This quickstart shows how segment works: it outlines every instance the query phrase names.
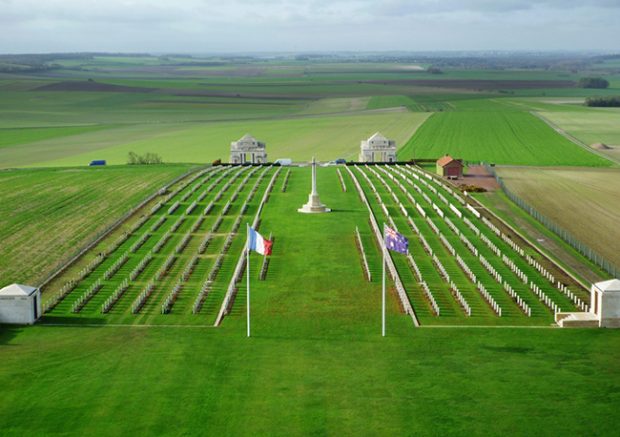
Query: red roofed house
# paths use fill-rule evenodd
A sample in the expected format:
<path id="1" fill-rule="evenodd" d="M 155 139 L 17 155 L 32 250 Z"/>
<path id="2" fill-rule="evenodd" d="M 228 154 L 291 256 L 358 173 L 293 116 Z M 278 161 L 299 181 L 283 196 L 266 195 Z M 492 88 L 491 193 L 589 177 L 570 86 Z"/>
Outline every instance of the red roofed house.
<path id="1" fill-rule="evenodd" d="M 463 164 L 461 159 L 455 159 L 448 155 L 445 156 L 437 160 L 436 164 L 437 166 L 437 173 L 441 176 L 446 177 L 449 179 L 457 179 L 463 177 Z"/>

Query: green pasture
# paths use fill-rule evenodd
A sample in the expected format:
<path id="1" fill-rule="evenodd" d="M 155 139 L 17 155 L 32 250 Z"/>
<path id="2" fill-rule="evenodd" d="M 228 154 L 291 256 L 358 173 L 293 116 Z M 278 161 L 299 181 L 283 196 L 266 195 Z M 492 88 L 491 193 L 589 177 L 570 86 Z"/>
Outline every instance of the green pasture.
<path id="1" fill-rule="evenodd" d="M 200 122 L 239 119 L 257 119 L 288 115 L 302 110 L 305 106 L 302 102 L 291 99 L 272 100 L 259 98 L 247 99 L 231 97 L 179 95 L 147 92 L 85 91 L 42 91 L 36 90 L 16 91 L 10 90 L 3 94 L 3 98 L 0 102 L 1 127 L 11 128 L 20 127 L 40 127 L 61 125 L 142 123 L 155 126 L 162 123 L 187 122 Z"/>
<path id="2" fill-rule="evenodd" d="M 618 160 L 618 148 L 613 146 L 620 146 L 620 111 L 616 108 L 595 108 L 585 106 L 583 97 L 559 97 L 557 98 L 531 99 L 533 98 L 508 100 L 507 103 L 521 109 L 534 111 L 545 120 L 552 124 L 554 128 L 560 129 L 577 141 L 587 145 L 602 143 L 610 147 L 610 149 L 596 149 L 595 153 L 607 155 L 612 159 Z"/>
<path id="3" fill-rule="evenodd" d="M 399 152 L 400 159 L 421 158 L 434 158 L 447 154 L 470 161 L 483 161 L 501 164 L 524 165 L 608 166 L 610 162 L 583 149 L 557 133 L 544 122 L 528 112 L 490 101 L 487 109 L 485 101 L 476 101 L 474 106 L 469 101 L 465 104 L 456 105 L 457 111 L 433 114 Z"/>
<path id="4" fill-rule="evenodd" d="M 620 146 L 620 109 L 612 108 L 589 108 L 585 111 L 547 111 L 541 112 L 541 115 L 570 134 L 589 145 L 596 143 L 603 143 L 612 146 Z"/>
<path id="5" fill-rule="evenodd" d="M 424 109 L 419 105 L 417 105 L 415 101 L 409 96 L 373 96 L 368 103 L 368 109 L 378 109 L 396 107 L 403 107 L 413 111 L 420 110 Z"/>
<path id="6" fill-rule="evenodd" d="M 171 180 L 189 170 L 190 166 L 176 165 L 147 167 L 69 168 L 0 171 L 0 273 L 0 287 L 14 282 L 37 283 L 75 254 L 76 250 L 152 193 Z"/>
<path id="7" fill-rule="evenodd" d="M 301 114 L 308 115 L 333 114 L 338 115 L 338 114 L 363 111 L 367 109 L 376 109 L 369 104 L 371 97 L 348 97 L 344 98 L 329 98 L 321 99 L 307 103 L 305 108 L 301 112 Z"/>
<path id="8" fill-rule="evenodd" d="M 312 117 L 263 121 L 255 121 L 191 124 L 119 126 L 98 132 L 53 139 L 1 151 L 17 165 L 37 165 L 56 166 L 77 165 L 89 162 L 93 159 L 104 159 L 113 164 L 126 164 L 128 151 L 139 153 L 151 152 L 160 154 L 165 162 L 210 162 L 216 159 L 229 160 L 230 143 L 249 133 L 267 143 L 268 159 L 289 158 L 302 161 L 315 156 L 323 161 L 338 158 L 357 159 L 360 141 L 379 131 L 401 144 L 405 143 L 428 115 L 423 113 L 390 112 L 357 115 Z M 42 151 L 33 157 L 28 148 Z"/>
<path id="9" fill-rule="evenodd" d="M 0 148 L 7 147 L 49 139 L 61 137 L 66 137 L 83 133 L 101 130 L 103 126 L 64 126 L 62 127 L 28 128 L 18 128 L 12 129 L 10 128 L 0 129 Z"/>

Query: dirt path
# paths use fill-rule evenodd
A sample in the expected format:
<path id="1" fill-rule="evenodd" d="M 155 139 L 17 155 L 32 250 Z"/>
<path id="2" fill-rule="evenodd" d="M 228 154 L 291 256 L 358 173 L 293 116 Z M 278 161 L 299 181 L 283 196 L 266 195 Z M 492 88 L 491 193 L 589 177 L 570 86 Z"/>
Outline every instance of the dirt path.
<path id="1" fill-rule="evenodd" d="M 489 191 L 495 191 L 501 188 L 500 187 L 495 178 L 491 173 L 489 173 L 485 167 L 481 165 L 472 165 L 468 167 L 467 174 L 461 179 L 452 181 L 452 183 L 459 186 L 464 185 L 471 185 L 483 188 Z"/>

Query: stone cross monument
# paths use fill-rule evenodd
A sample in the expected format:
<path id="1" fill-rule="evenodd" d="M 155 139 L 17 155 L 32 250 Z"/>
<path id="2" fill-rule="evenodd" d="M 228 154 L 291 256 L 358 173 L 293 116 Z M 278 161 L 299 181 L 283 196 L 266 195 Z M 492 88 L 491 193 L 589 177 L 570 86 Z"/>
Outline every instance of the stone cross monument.
<path id="1" fill-rule="evenodd" d="M 298 209 L 298 212 L 305 213 L 324 213 L 332 211 L 321 203 L 319 197 L 316 186 L 316 161 L 313 156 L 312 165 L 312 188 L 311 192 L 309 196 L 308 202 Z"/>

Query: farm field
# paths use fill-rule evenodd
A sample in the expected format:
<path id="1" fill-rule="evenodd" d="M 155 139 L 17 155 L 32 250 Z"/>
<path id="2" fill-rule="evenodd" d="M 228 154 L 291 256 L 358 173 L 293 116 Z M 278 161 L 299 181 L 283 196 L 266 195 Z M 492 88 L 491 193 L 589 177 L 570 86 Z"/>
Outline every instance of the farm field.
<path id="1" fill-rule="evenodd" d="M 356 159 L 359 152 L 359 142 L 379 130 L 403 145 L 429 114 L 405 112 L 384 113 L 323 117 L 312 117 L 263 121 L 230 122 L 178 125 L 155 129 L 156 135 L 152 135 L 152 130 L 141 129 L 145 138 L 135 139 L 136 128 L 123 128 L 36 143 L 30 146 L 47 150 L 51 160 L 28 163 L 32 165 L 65 166 L 86 163 L 93 159 L 104 159 L 113 164 L 125 164 L 129 150 L 141 154 L 148 152 L 157 153 L 167 162 L 211 162 L 216 159 L 229 160 L 230 143 L 249 133 L 267 144 L 269 159 L 290 158 L 300 161 L 307 161 L 314 155 L 324 160 L 340 158 Z M 17 152 L 27 160 L 33 160 L 27 145 Z M 85 148 L 82 144 L 94 144 L 94 150 L 81 153 Z M 52 154 L 59 155 L 58 151 L 66 156 L 54 160 Z"/>
<path id="2" fill-rule="evenodd" d="M 472 103 L 456 104 L 456 111 L 433 114 L 399 152 L 399 157 L 404 159 L 413 156 L 417 158 L 435 158 L 447 153 L 469 161 L 483 161 L 501 164 L 524 165 L 607 166 L 612 163 L 581 148 L 553 130 L 548 125 L 525 110 L 514 109 L 500 103 L 481 101 Z"/>
<path id="3" fill-rule="evenodd" d="M 584 90 L 573 87 L 579 75 L 553 71 L 494 71 L 449 69 L 439 76 L 426 72 L 418 64 L 374 63 L 355 64 L 257 60 L 249 64 L 216 59 L 207 67 L 198 59 L 179 57 L 160 59 L 156 57 L 86 56 L 56 60 L 63 68 L 31 74 L 0 73 L 0 85 L 3 95 L 0 106 L 0 167 L 83 165 L 91 159 L 105 159 L 114 164 L 125 164 L 127 151 L 160 153 L 166 162 L 203 163 L 226 157 L 229 143 L 248 132 L 268 143 L 271 156 L 307 160 L 315 151 L 322 159 L 355 158 L 360 140 L 377 131 L 394 138 L 401 147 L 400 157 L 434 157 L 447 151 L 463 155 L 465 159 L 493 161 L 506 164 L 571 165 L 606 166 L 608 162 L 577 149 L 522 108 L 499 103 L 528 93 L 539 98 L 551 90 L 562 97 L 617 93 L 614 82 L 609 90 Z M 423 122 L 425 127 L 409 140 Z"/>
<path id="4" fill-rule="evenodd" d="M 594 146 L 594 153 L 606 155 L 618 162 L 620 150 L 620 127 L 620 111 L 616 108 L 593 108 L 584 106 L 584 98 L 577 97 L 565 98 L 523 99 L 511 99 L 506 102 L 520 108 L 533 111 L 549 123 L 554 129 L 558 129 L 565 134 L 586 146 Z M 601 147 L 601 143 L 609 148 Z"/>
<path id="5" fill-rule="evenodd" d="M 620 172 L 616 169 L 594 169 L 580 168 L 576 169 L 542 168 L 518 168 L 499 167 L 498 174 L 502 177 L 508 188 L 539 211 L 616 265 L 620 265 L 620 253 L 608 242 L 620 240 L 620 233 L 618 225 L 618 211 L 620 211 Z"/>
<path id="6" fill-rule="evenodd" d="M 308 290 L 299 283 L 299 277 L 307 278 L 318 306 L 325 299 L 343 300 L 342 306 L 353 305 L 346 291 L 357 282 L 355 289 L 371 294 L 381 272 L 377 230 L 381 221 L 392 224 L 411 240 L 411 257 L 394 256 L 393 280 L 395 302 L 416 324 L 549 325 L 555 313 L 588 306 L 588 293 L 548 261 L 541 260 L 532 248 L 521 247 L 515 237 L 504 233 L 451 190 L 412 166 L 320 168 L 324 200 L 335 206 L 333 214 L 308 216 L 295 213 L 307 194 L 309 169 L 272 167 L 215 167 L 194 175 L 146 213 L 126 233 L 93 249 L 88 257 L 46 287 L 43 299 L 47 314 L 45 322 L 54 323 L 55 319 L 94 323 L 185 324 L 214 325 L 243 312 L 245 290 L 242 265 L 238 265 L 245 240 L 243 223 L 256 223 L 277 238 L 264 279 L 255 286 L 259 296 L 270 296 L 265 304 L 277 318 L 283 307 L 303 320 L 307 315 L 305 297 L 297 303 L 295 290 Z M 355 252 L 355 237 L 367 264 Z M 255 276 L 263 270 L 262 261 L 255 268 Z M 370 301 L 356 298 L 357 305 Z"/>
<path id="7" fill-rule="evenodd" d="M 620 110 L 608 109 L 593 110 L 576 112 L 564 112 L 560 111 L 546 112 L 540 114 L 572 135 L 578 138 L 587 144 L 602 143 L 612 146 L 620 146 Z"/>
<path id="8" fill-rule="evenodd" d="M 190 166 L 174 165 L 149 167 L 83 168 L 71 168 L 0 171 L 0 281 L 0 287 L 14 282 L 38 283 L 57 266 L 68 260 L 78 247 L 113 223 L 142 200 L 173 179 L 189 170 Z"/>
<path id="9" fill-rule="evenodd" d="M 587 111 L 572 112 L 550 111 L 540 112 L 540 115 L 544 117 L 552 123 L 589 146 L 601 143 L 610 148 L 606 149 L 599 149 L 598 152 L 607 154 L 617 160 L 620 159 L 620 110 L 609 108 L 604 109 L 591 109 Z"/>

